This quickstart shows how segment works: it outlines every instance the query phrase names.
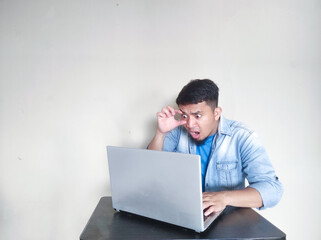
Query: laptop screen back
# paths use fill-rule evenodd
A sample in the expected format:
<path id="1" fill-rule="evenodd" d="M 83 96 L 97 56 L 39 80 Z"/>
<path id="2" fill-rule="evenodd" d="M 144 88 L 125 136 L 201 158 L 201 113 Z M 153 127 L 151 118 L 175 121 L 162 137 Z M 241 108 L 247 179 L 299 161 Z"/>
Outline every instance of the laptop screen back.
<path id="1" fill-rule="evenodd" d="M 107 146 L 107 150 L 113 206 L 115 209 L 133 213 L 184 227 L 193 229 L 199 232 L 203 230 L 202 192 L 201 185 L 200 160 L 198 155 L 185 154 L 141 149 L 133 149 Z"/>

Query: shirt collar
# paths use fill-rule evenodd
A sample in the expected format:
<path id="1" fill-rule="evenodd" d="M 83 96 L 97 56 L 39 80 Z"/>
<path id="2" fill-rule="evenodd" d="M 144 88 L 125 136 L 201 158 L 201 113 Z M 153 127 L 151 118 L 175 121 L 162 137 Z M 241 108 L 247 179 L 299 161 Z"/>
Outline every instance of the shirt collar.
<path id="1" fill-rule="evenodd" d="M 231 136 L 232 135 L 232 131 L 228 123 L 228 121 L 222 114 L 220 117 L 220 120 L 218 128 L 218 135 L 224 134 L 227 135 Z"/>

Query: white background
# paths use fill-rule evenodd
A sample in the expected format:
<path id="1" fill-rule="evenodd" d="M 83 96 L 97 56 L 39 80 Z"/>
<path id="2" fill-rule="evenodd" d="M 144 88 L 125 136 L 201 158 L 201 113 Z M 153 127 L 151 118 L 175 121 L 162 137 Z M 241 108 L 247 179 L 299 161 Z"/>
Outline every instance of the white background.
<path id="1" fill-rule="evenodd" d="M 165 105 L 174 103 L 176 95 L 189 80 L 196 78 L 212 78 L 220 88 L 220 103 L 225 117 L 242 121 L 259 134 L 268 152 L 285 190 L 284 196 L 278 206 L 259 212 L 288 235 L 288 239 L 321 239 L 320 220 L 321 146 L 320 110 L 321 70 L 321 2 L 316 0 L 216 0 L 208 1 L 186 0 L 182 1 L 82 0 L 34 0 L 30 1 L 0 0 L 0 239 L 12 240 L 17 239 L 78 239 L 101 196 L 110 195 L 109 179 L 105 146 L 145 147 L 152 138 L 156 124 L 156 113 Z"/>

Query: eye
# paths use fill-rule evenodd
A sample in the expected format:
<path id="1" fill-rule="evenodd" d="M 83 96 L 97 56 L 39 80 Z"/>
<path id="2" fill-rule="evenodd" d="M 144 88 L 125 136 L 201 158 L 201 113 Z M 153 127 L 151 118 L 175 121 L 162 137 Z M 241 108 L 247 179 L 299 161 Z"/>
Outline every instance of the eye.
<path id="1" fill-rule="evenodd" d="M 197 114 L 196 117 L 197 118 L 201 118 L 201 114 Z"/>
<path id="2" fill-rule="evenodd" d="M 188 117 L 186 116 L 188 115 L 184 114 L 181 116 L 185 119 Z"/>

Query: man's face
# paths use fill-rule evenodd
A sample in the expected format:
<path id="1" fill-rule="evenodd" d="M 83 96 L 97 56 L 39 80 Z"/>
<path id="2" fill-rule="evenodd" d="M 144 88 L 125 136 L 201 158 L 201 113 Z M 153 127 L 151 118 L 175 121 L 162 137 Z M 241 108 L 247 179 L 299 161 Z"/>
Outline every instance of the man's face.
<path id="1" fill-rule="evenodd" d="M 213 110 L 204 100 L 203 102 L 196 104 L 179 105 L 178 107 L 182 112 L 182 118 L 187 121 L 184 126 L 191 136 L 195 141 L 201 141 L 214 134 L 217 130 L 220 116 L 221 112 L 221 108 L 218 107 Z"/>

